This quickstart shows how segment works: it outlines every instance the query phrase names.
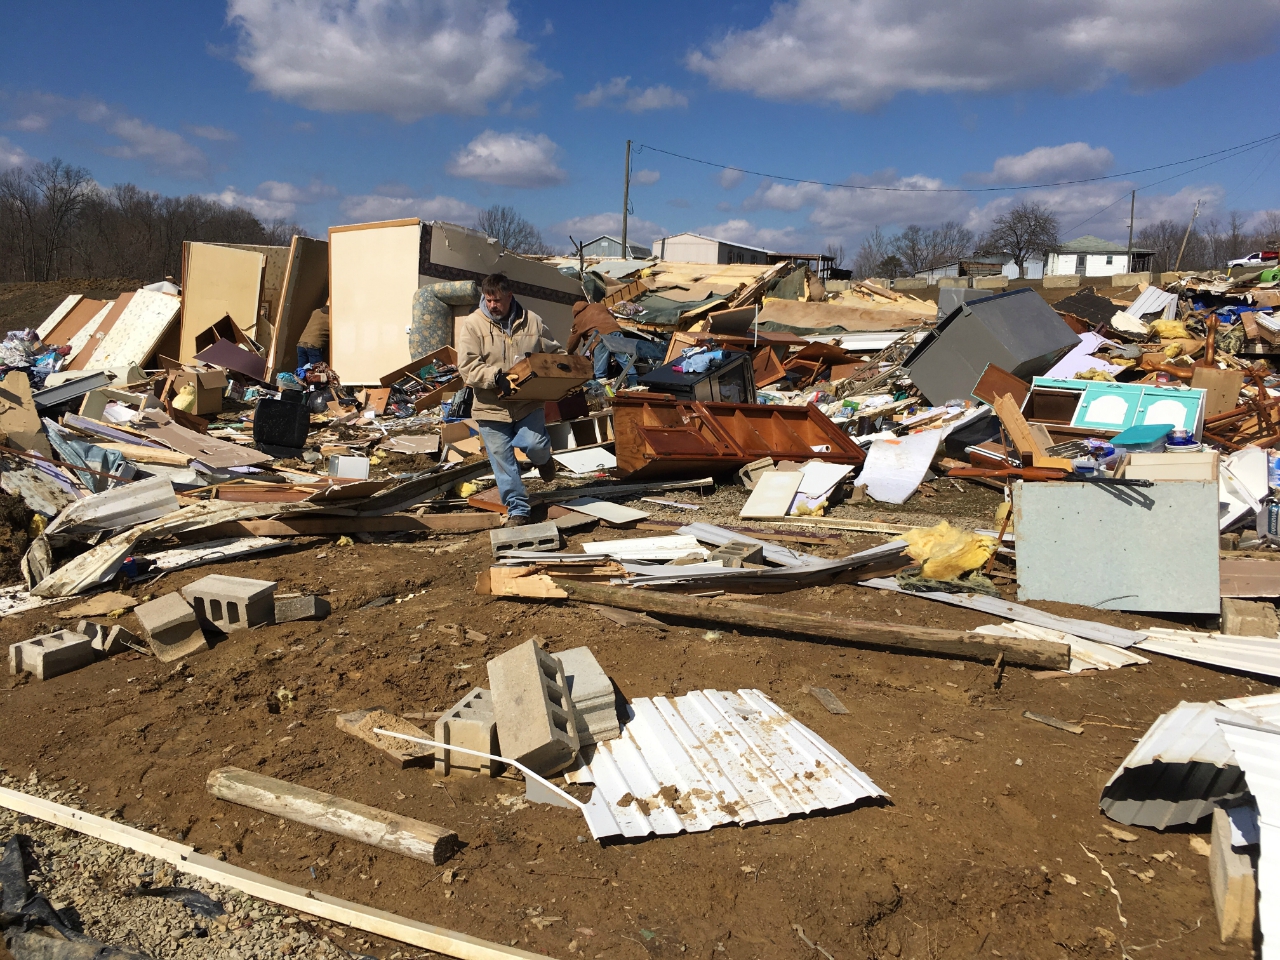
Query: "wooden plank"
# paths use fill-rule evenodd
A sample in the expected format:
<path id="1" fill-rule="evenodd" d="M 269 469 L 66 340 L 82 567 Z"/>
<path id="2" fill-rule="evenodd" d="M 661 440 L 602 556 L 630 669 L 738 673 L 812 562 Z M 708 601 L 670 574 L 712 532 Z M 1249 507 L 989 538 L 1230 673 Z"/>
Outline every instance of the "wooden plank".
<path id="1" fill-rule="evenodd" d="M 1046 447 L 1033 431 L 1012 396 L 1006 394 L 996 397 L 992 405 L 1018 455 L 1024 466 L 1030 465 L 1051 469 L 1073 470 L 1072 460 L 1053 457 L 1046 452 Z"/>
<path id="2" fill-rule="evenodd" d="M 992 661 L 1003 652 L 1006 662 L 1049 669 L 1068 669 L 1070 661 L 1070 644 L 991 636 L 960 631 L 851 620 L 800 613 L 752 604 L 739 609 L 650 590 L 629 589 L 557 579 L 572 600 L 691 620 L 702 626 L 727 626 L 757 632 L 790 634 L 829 641 L 838 640 L 853 644 Z"/>
<path id="3" fill-rule="evenodd" d="M 802 690 L 812 696 L 831 713 L 839 715 L 848 714 L 849 710 L 830 689 L 822 687 L 805 686 Z"/>
<path id="4" fill-rule="evenodd" d="M 137 462 L 176 466 L 188 466 L 193 458 L 189 455 L 163 448 L 118 442 L 101 442 L 96 445 L 102 448 L 119 452 L 129 460 Z"/>
<path id="5" fill-rule="evenodd" d="M 268 902 L 336 923 L 463 960 L 546 960 L 543 956 L 402 917 L 316 891 L 291 885 L 197 852 L 193 848 L 68 806 L 0 787 L 0 806 L 45 822 L 167 862 L 182 874 L 199 877 Z"/>
<path id="6" fill-rule="evenodd" d="M 1030 385 L 1014 375 L 989 362 L 971 393 L 975 397 L 989 404 L 993 404 L 998 397 L 1010 396 L 1020 409 L 1030 392 Z"/>
<path id="7" fill-rule="evenodd" d="M 455 832 L 422 821 L 400 816 L 339 797 L 234 767 L 230 766 L 212 770 L 206 781 L 206 789 L 212 796 L 409 857 L 436 865 L 445 863 L 458 850 L 458 838 Z"/>
<path id="8" fill-rule="evenodd" d="M 519 597 L 534 599 L 564 599 L 567 595 L 550 577 L 540 571 L 536 565 L 520 567 L 495 565 L 479 574 L 475 592 L 484 595 Z"/>
<path id="9" fill-rule="evenodd" d="M 330 516 L 299 518 L 288 520 L 253 520 L 220 524 L 206 532 L 220 536 L 320 536 L 334 534 L 403 532 L 424 531 L 446 533 L 468 533 L 486 530 L 501 526 L 502 518 L 498 513 L 427 514 L 420 516 L 393 515 L 364 517 L 348 517 Z"/>
<path id="10" fill-rule="evenodd" d="M 418 727 L 399 717 L 378 708 L 370 708 L 336 715 L 335 719 L 337 728 L 362 740 L 374 747 L 386 757 L 402 769 L 417 767 L 432 767 L 434 760 L 433 748 L 411 742 L 383 736 L 374 732 L 377 727 L 425 739 L 432 739 Z"/>
<path id="11" fill-rule="evenodd" d="M 794 534 L 771 530 L 763 530 L 747 527 L 721 525 L 723 529 L 733 532 L 746 534 L 759 539 L 784 542 L 792 542 L 813 545 L 838 545 L 843 543 L 843 537 L 837 534 L 827 535 L 814 535 Z M 682 521 L 669 521 L 650 518 L 646 521 L 638 523 L 634 529 L 664 532 L 671 532 L 687 524 Z"/>

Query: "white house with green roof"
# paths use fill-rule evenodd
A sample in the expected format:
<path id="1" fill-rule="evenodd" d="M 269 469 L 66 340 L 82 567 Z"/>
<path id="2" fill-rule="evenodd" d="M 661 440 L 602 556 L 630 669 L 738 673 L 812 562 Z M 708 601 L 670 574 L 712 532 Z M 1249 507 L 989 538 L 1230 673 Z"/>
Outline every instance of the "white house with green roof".
<path id="1" fill-rule="evenodd" d="M 1123 244 L 1116 244 L 1093 235 L 1086 235 L 1062 244 L 1057 250 L 1049 253 L 1045 271 L 1046 275 L 1114 276 L 1112 275 L 1148 271 L 1153 250 L 1135 248 L 1131 251 Z"/>

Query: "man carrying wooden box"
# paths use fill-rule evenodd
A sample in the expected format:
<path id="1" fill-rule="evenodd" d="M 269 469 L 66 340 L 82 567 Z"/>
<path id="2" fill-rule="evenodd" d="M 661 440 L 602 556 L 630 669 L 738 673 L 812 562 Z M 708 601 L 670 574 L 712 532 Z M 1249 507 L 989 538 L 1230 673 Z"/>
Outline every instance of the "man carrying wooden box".
<path id="1" fill-rule="evenodd" d="M 464 381 L 474 392 L 472 411 L 487 450 L 502 501 L 507 510 L 507 527 L 530 523 L 530 506 L 513 449 L 523 450 L 544 480 L 551 480 L 555 473 L 551 442 L 546 429 L 543 401 L 515 399 L 507 373 L 520 361 L 534 353 L 563 353 L 561 345 L 550 336 L 541 318 L 514 299 L 511 281 L 502 273 L 487 276 L 481 284 L 482 299 L 478 309 L 463 319 L 457 334 L 458 370 Z"/>

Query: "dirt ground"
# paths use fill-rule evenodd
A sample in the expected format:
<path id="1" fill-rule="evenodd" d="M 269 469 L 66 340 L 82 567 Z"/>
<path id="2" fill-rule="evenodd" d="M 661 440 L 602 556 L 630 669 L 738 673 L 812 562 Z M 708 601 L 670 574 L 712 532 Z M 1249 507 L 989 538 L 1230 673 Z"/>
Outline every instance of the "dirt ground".
<path id="1" fill-rule="evenodd" d="M 103 278 L 99 279 L 73 279 L 39 283 L 33 282 L 0 283 L 0 333 L 27 328 L 37 328 L 63 299 L 72 294 L 81 294 L 92 299 L 114 299 L 122 292 L 129 292 L 139 289 L 144 281 L 124 278 Z"/>
<path id="2" fill-rule="evenodd" d="M 242 631 L 176 667 L 131 653 L 46 682 L 4 677 L 0 706 L 0 765 L 13 777 L 82 784 L 84 804 L 271 876 L 480 937 L 559 957 L 819 958 L 795 929 L 835 958 L 1249 957 L 1248 945 L 1219 943 L 1205 859 L 1190 848 L 1188 832 L 1136 829 L 1133 843 L 1114 840 L 1096 806 L 1101 787 L 1152 720 L 1178 703 L 1271 692 L 1266 683 L 1152 655 L 1149 666 L 1066 677 L 1010 668 L 996 689 L 990 665 L 783 638 L 766 632 L 710 632 L 703 626 L 622 629 L 584 606 L 477 596 L 473 582 L 490 560 L 487 535 L 337 545 L 332 539 L 300 541 L 280 553 L 177 573 L 131 591 L 139 597 L 168 592 L 212 572 L 278 580 L 282 591 L 324 592 L 334 608 L 329 620 Z M 445 710 L 486 679 L 485 660 L 535 635 L 546 639 L 552 652 L 587 643 L 627 698 L 682 694 L 690 690 L 759 688 L 830 742 L 891 796 L 889 801 L 786 822 L 603 845 L 591 840 L 581 816 L 566 809 L 526 805 L 519 781 L 438 777 L 425 769 L 398 770 L 334 726 L 333 714 L 376 705 L 397 712 Z M 229 763 L 455 829 L 466 846 L 444 870 L 213 800 L 203 789 L 209 771 Z M 726 603 L 783 608 L 897 623 L 964 628 L 995 621 L 981 614 L 851 584 Z M 942 482 L 903 509 L 861 504 L 839 507 L 841 516 L 917 523 L 939 514 L 987 525 L 999 493 Z M 745 494 L 724 487 L 706 500 L 686 490 L 661 496 L 705 506 L 697 514 L 633 501 L 660 519 L 721 519 Z M 0 620 L 4 645 L 59 627 L 55 606 Z M 1055 604 L 1036 606 L 1131 627 L 1169 621 Z M 801 689 L 806 685 L 831 687 L 852 712 L 833 716 Z M 882 541 L 877 536 L 853 534 L 814 552 L 838 556 Z M 1086 725 L 1078 737 L 1022 718 L 1027 709 Z M 403 947 L 374 937 L 361 952 L 385 958 Z M 655 535 L 644 531 L 591 531 L 573 539 Z M 1118 901 L 1099 866 L 1115 879 Z"/>

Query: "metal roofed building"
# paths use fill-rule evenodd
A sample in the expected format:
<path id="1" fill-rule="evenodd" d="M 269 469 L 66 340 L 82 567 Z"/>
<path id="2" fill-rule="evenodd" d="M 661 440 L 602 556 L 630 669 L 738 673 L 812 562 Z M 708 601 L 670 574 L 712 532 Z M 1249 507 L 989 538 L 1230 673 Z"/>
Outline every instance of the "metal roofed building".
<path id="1" fill-rule="evenodd" d="M 1020 279 L 1018 267 L 1010 253 L 990 255 L 977 255 L 948 262 L 914 274 L 916 279 L 926 279 L 930 285 L 936 285 L 940 278 L 969 276 L 973 277 L 996 276 L 1003 274 L 1013 280 Z M 1025 279 L 1041 279 L 1044 274 L 1044 261 L 1039 258 L 1028 258 L 1027 263 L 1027 275 Z"/>
<path id="2" fill-rule="evenodd" d="M 1123 244 L 1116 244 L 1093 235 L 1086 235 L 1062 244 L 1057 250 L 1049 253 L 1045 271 L 1046 275 L 1110 276 L 1148 270 L 1154 250 L 1135 248 L 1131 251 Z"/>
<path id="3" fill-rule="evenodd" d="M 769 264 L 772 251 L 687 232 L 658 239 L 654 242 L 653 249 L 659 259 L 676 262 L 723 264 Z"/>
<path id="4" fill-rule="evenodd" d="M 629 258 L 623 258 L 621 239 L 608 235 L 602 235 L 583 244 L 582 251 L 584 257 L 590 258 L 613 259 L 632 259 L 643 260 L 653 256 L 650 248 L 630 241 L 626 244 L 630 252 Z"/>

